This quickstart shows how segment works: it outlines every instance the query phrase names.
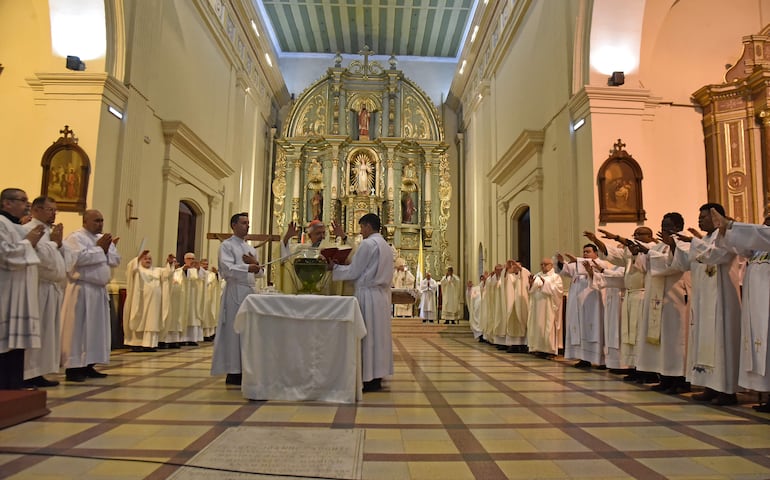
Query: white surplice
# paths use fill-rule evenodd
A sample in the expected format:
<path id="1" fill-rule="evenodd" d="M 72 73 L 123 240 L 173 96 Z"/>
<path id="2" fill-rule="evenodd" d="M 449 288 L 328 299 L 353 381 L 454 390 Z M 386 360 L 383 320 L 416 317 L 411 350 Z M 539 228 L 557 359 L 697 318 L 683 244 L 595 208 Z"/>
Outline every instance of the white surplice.
<path id="1" fill-rule="evenodd" d="M 740 243 L 743 249 L 770 251 L 770 226 L 744 223 L 738 222 L 734 222 L 731 227 L 727 232 L 727 237 L 740 238 Z"/>
<path id="2" fill-rule="evenodd" d="M 93 234 L 82 228 L 70 234 L 64 241 L 65 251 L 65 262 L 68 279 L 62 305 L 61 361 L 64 368 L 78 368 L 97 363 L 109 363 L 111 340 L 111 331 L 109 303 L 106 287 L 110 280 L 111 269 L 120 264 L 120 257 L 115 245 L 111 243 L 107 255 L 96 243 L 102 234 Z"/>
<path id="3" fill-rule="evenodd" d="M 504 272 L 503 280 L 505 300 L 505 332 L 504 345 L 527 345 L 527 329 L 529 313 L 529 281 L 530 271 L 523 266 L 518 273 L 512 273 Z"/>
<path id="4" fill-rule="evenodd" d="M 163 268 L 145 268 L 138 263 L 138 258 L 134 258 L 127 264 L 127 291 L 123 314 L 124 344 L 131 346 L 154 348 L 158 346 L 159 336 L 162 325 L 162 295 L 161 278 L 163 274 Z"/>
<path id="5" fill-rule="evenodd" d="M 38 266 L 38 288 L 41 347 L 37 349 L 29 349 L 25 351 L 24 379 L 29 379 L 46 374 L 58 372 L 60 364 L 60 352 L 61 308 L 66 278 L 65 264 L 63 255 L 56 243 L 50 240 L 51 227 L 37 219 L 33 219 L 22 227 L 28 232 L 39 225 L 44 226 L 45 232 L 35 249 L 41 263 Z"/>
<path id="6" fill-rule="evenodd" d="M 334 265 L 333 280 L 351 280 L 355 282 L 355 295 L 361 308 L 367 333 L 362 340 L 362 380 L 365 382 L 391 375 L 394 371 L 393 362 L 391 320 L 390 311 L 391 299 L 391 289 L 394 266 L 393 250 L 379 233 L 374 233 L 362 240 L 349 265 Z"/>
<path id="7" fill-rule="evenodd" d="M 690 310 L 688 302 L 692 290 L 689 270 L 685 272 L 673 265 L 674 256 L 669 246 L 661 242 L 650 248 L 648 252 L 640 255 L 646 271 L 643 310 L 638 326 L 637 359 L 636 366 L 639 371 L 656 372 L 662 375 L 678 377 L 685 376 L 687 340 L 690 321 Z M 680 247 L 687 249 L 686 244 Z"/>
<path id="8" fill-rule="evenodd" d="M 560 271 L 556 259 L 554 263 L 556 272 L 572 279 L 568 295 L 566 318 L 566 335 L 564 356 L 568 359 L 578 359 L 590 362 L 596 365 L 604 365 L 603 342 L 604 337 L 603 328 L 603 304 L 602 293 L 600 289 L 591 288 L 592 281 L 586 272 L 581 262 L 586 259 L 578 258 L 576 262 L 565 263 Z M 595 260 L 603 266 L 608 266 L 607 262 Z"/>
<path id="9" fill-rule="evenodd" d="M 219 310 L 221 303 L 221 293 L 222 295 L 221 285 L 216 273 L 207 270 L 201 269 L 198 274 L 204 279 L 204 294 L 201 296 L 199 309 L 201 313 L 201 323 L 204 337 L 210 337 L 215 334 Z"/>
<path id="10" fill-rule="evenodd" d="M 770 391 L 770 361 L 767 344 L 770 339 L 770 252 L 751 248 L 762 244 L 757 242 L 757 237 L 753 229 L 735 228 L 736 222 L 731 229 L 727 230 L 724 240 L 727 245 L 734 248 L 749 260 L 743 277 L 742 290 L 741 333 L 739 371 L 738 383 L 740 387 L 762 392 Z M 768 244 L 770 247 L 770 236 Z"/>
<path id="11" fill-rule="evenodd" d="M 29 241 L 25 239 L 26 231 L 0 214 L 0 292 L 0 354 L 16 349 L 41 348 L 38 291 L 38 269 L 39 259 L 37 254 Z"/>
<path id="12" fill-rule="evenodd" d="M 563 285 L 561 277 L 553 269 L 546 273 L 541 272 L 537 273 L 529 289 L 529 310 L 527 330 L 527 343 L 531 352 L 539 352 L 557 355 L 561 340 Z"/>
<path id="13" fill-rule="evenodd" d="M 459 320 L 461 317 L 460 300 L 460 296 L 462 289 L 460 278 L 454 274 L 450 276 L 444 275 L 440 281 L 442 301 L 442 311 L 441 316 L 443 320 Z"/>
<path id="14" fill-rule="evenodd" d="M 181 312 L 181 331 L 180 342 L 199 342 L 203 340 L 202 319 L 203 314 L 202 305 L 205 293 L 205 287 L 204 280 L 199 274 L 199 269 L 193 268 L 188 268 L 185 272 L 184 268 L 178 268 L 175 273 L 175 280 L 183 284 L 184 295 L 182 299 L 183 304 L 180 306 Z"/>
<path id="15" fill-rule="evenodd" d="M 428 279 L 426 278 L 421 281 L 419 289 L 421 295 L 420 310 L 420 319 L 432 321 L 436 319 L 436 309 L 437 300 L 436 302 L 438 283 L 433 279 Z"/>
<path id="16" fill-rule="evenodd" d="M 740 318 L 741 312 L 739 292 L 740 278 L 740 270 L 739 259 L 733 251 L 717 244 L 718 230 L 702 239 L 693 238 L 688 253 L 678 247 L 683 243 L 678 241 L 674 260 L 678 267 L 684 270 L 689 268 L 691 273 L 693 292 L 691 304 L 692 316 L 688 341 L 686 372 L 687 379 L 693 384 L 710 388 L 719 392 L 730 394 L 737 393 L 740 345 Z"/>
<path id="17" fill-rule="evenodd" d="M 594 272 L 594 284 L 604 290 L 604 316 L 603 320 L 605 365 L 609 368 L 618 369 L 630 366 L 621 362 L 621 328 L 622 312 L 625 307 L 624 303 L 625 295 L 625 268 L 616 265 L 611 268 L 607 268 L 602 272 Z"/>
<path id="18" fill-rule="evenodd" d="M 256 293 L 256 278 L 264 276 L 264 268 L 257 273 L 248 272 L 249 266 L 243 260 L 244 255 L 257 256 L 255 249 L 242 239 L 234 235 L 222 242 L 219 249 L 218 264 L 220 277 L 226 281 L 222 294 L 221 305 L 215 339 L 211 371 L 212 375 L 241 373 L 241 350 L 240 335 L 235 332 L 234 327 L 235 318 L 239 308 L 244 299 L 250 294 Z"/>
<path id="19" fill-rule="evenodd" d="M 621 311 L 620 332 L 620 364 L 636 368 L 639 346 L 646 337 L 640 333 L 640 326 L 643 321 L 646 269 L 646 256 L 641 254 L 635 255 L 627 248 L 622 248 L 607 246 L 608 252 L 605 259 L 615 265 L 624 267 L 624 280 L 625 294 Z M 650 249 L 656 246 L 654 242 L 641 244 Z"/>

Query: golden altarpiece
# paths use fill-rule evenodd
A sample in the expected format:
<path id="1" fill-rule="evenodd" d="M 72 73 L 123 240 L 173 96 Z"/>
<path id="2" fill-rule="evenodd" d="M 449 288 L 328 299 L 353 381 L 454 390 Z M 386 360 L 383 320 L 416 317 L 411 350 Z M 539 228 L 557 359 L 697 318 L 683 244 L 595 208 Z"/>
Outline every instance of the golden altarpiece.
<path id="1" fill-rule="evenodd" d="M 703 124 L 707 164 L 708 200 L 723 204 L 728 215 L 740 221 L 752 223 L 762 223 L 765 214 L 770 213 L 770 24 L 757 35 L 743 37 L 744 50 L 738 62 L 726 72 L 724 84 L 704 86 L 693 94 L 693 98 L 703 109 Z"/>
<path id="2" fill-rule="evenodd" d="M 452 191 L 442 119 L 428 95 L 398 69 L 395 57 L 390 57 L 388 69 L 368 58 L 372 53 L 366 46 L 361 53 L 363 58 L 342 66 L 342 57 L 337 55 L 333 66 L 297 98 L 283 126 L 281 137 L 276 140 L 276 157 L 272 185 L 274 222 L 279 234 L 283 234 L 291 221 L 304 226 L 314 219 L 320 219 L 328 225 L 333 221 L 342 225 L 348 235 L 355 236 L 359 233 L 358 219 L 366 213 L 377 213 L 382 219 L 384 236 L 412 268 L 416 269 L 422 241 L 425 269 L 436 271 L 450 262 L 446 233 Z"/>

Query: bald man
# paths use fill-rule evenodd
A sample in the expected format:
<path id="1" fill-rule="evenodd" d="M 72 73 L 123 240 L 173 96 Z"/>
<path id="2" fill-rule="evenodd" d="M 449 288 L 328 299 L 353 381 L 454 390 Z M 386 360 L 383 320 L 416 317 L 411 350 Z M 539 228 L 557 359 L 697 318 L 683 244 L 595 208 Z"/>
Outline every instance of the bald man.
<path id="1" fill-rule="evenodd" d="M 119 238 L 103 232 L 104 218 L 100 211 L 91 209 L 85 212 L 83 218 L 83 227 L 69 235 L 63 243 L 66 249 L 65 264 L 68 279 L 63 301 L 62 309 L 61 362 L 66 369 L 66 381 L 82 382 L 89 378 L 101 378 L 107 375 L 93 369 L 96 363 L 109 364 L 111 331 L 108 299 L 106 287 L 111 277 L 111 269 L 119 265 L 120 259 L 116 246 Z"/>

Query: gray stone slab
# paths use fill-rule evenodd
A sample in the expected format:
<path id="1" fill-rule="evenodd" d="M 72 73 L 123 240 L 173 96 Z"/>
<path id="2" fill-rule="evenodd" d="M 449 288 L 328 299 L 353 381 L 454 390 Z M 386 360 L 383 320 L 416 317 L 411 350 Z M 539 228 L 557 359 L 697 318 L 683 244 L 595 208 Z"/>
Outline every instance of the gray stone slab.
<path id="1" fill-rule="evenodd" d="M 339 429 L 272 427 L 234 427 L 228 429 L 186 463 L 190 467 L 182 467 L 168 478 L 175 480 L 199 480 L 215 478 L 222 480 L 238 480 L 275 479 L 279 474 L 283 480 L 301 478 L 361 480 L 362 474 L 365 429 Z"/>

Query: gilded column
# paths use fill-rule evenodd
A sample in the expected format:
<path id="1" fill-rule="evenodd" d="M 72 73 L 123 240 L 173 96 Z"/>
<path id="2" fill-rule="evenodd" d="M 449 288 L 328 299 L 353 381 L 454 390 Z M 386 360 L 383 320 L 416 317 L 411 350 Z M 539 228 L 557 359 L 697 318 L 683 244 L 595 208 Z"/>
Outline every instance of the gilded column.
<path id="1" fill-rule="evenodd" d="M 295 155 L 291 160 L 294 168 L 293 179 L 293 189 L 291 217 L 293 222 L 299 222 L 300 193 L 301 189 L 301 174 L 300 170 L 301 164 L 301 159 L 299 155 Z"/>
<path id="2" fill-rule="evenodd" d="M 332 155 L 331 190 L 331 199 L 335 201 L 338 197 L 339 177 L 339 161 L 338 157 L 339 153 L 339 146 L 333 144 L 332 149 Z"/>
<path id="3" fill-rule="evenodd" d="M 770 109 L 760 111 L 759 116 L 762 123 L 762 146 L 760 156 L 761 169 L 762 175 L 762 186 L 763 197 L 761 198 L 763 209 L 760 214 L 765 216 L 770 215 Z"/>

